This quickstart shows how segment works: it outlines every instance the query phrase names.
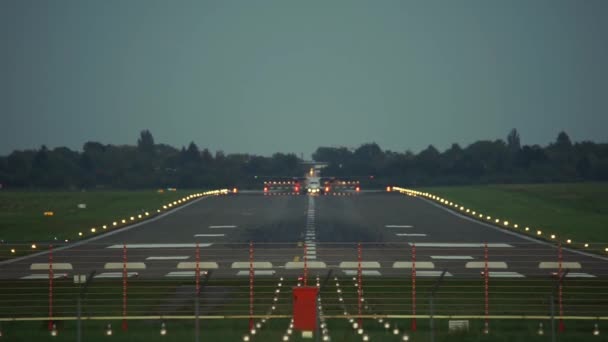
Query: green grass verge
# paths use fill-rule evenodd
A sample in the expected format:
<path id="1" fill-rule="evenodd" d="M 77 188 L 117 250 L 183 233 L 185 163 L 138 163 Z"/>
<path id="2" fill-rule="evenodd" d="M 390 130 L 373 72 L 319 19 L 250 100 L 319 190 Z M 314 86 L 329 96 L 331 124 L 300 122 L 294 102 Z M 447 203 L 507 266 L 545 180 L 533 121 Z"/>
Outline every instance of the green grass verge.
<path id="1" fill-rule="evenodd" d="M 122 225 L 120 220 L 125 219 L 129 222 L 132 215 L 137 221 L 137 215 L 143 214 L 147 211 L 152 215 L 157 213 L 157 209 L 170 202 L 175 201 L 195 192 L 183 190 L 159 193 L 155 190 L 146 191 L 100 191 L 70 192 L 0 191 L 0 239 L 10 243 L 51 241 L 75 240 L 79 238 L 78 232 L 83 232 L 83 238 L 92 236 L 91 228 L 96 228 L 96 233 L 103 232 L 102 226 L 106 225 L 107 229 L 111 229 L 113 220 Z M 49 217 L 42 214 L 47 211 L 51 211 L 55 214 Z M 86 209 L 80 209 L 76 206 L 81 203 L 86 204 Z"/>
<path id="2" fill-rule="evenodd" d="M 556 240 L 565 242 L 568 238 L 572 240 L 572 244 L 579 246 L 585 243 L 608 243 L 608 183 L 582 183 L 578 184 L 543 184 L 436 187 L 423 188 L 418 190 L 436 195 L 475 211 L 500 219 L 509 221 L 511 225 L 518 223 L 520 231 L 524 231 L 524 227 L 530 227 L 530 235 L 535 235 L 537 230 L 543 231 L 541 236 L 549 240 L 551 234 L 556 234 Z"/>

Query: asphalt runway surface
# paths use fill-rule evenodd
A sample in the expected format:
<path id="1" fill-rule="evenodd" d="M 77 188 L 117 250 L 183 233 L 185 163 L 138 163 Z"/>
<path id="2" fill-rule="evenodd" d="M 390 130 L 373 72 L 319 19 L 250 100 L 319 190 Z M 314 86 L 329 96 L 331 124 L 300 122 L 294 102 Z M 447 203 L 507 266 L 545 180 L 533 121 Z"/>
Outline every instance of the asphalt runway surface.
<path id="1" fill-rule="evenodd" d="M 201 273 L 212 271 L 214 277 L 249 277 L 251 265 L 257 277 L 284 275 L 289 276 L 301 275 L 305 264 L 310 275 L 323 275 L 331 268 L 336 275 L 356 276 L 360 261 L 363 277 L 411 277 L 414 265 L 417 277 L 438 277 L 445 269 L 447 277 L 480 277 L 486 266 L 486 250 L 489 277 L 496 278 L 550 277 L 559 270 L 559 254 L 556 246 L 474 220 L 424 199 L 395 193 L 371 192 L 315 196 L 280 194 L 265 195 L 254 193 L 202 198 L 154 219 L 115 231 L 111 235 L 53 252 L 53 278 L 63 278 L 95 271 L 99 278 L 122 278 L 125 264 L 129 277 L 162 278 L 194 278 L 197 259 Z M 567 278 L 608 277 L 608 258 L 563 249 L 561 262 L 562 270 L 568 270 Z M 0 263 L 0 279 L 49 279 L 49 254 L 45 254 Z"/>

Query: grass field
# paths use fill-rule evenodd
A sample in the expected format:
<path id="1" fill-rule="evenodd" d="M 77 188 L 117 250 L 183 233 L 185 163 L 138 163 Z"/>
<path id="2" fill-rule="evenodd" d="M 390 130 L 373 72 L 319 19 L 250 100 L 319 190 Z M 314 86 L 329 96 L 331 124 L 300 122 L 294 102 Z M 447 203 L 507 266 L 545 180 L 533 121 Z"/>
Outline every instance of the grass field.
<path id="1" fill-rule="evenodd" d="M 564 242 L 569 239 L 577 246 L 586 243 L 608 243 L 608 183 L 582 183 L 578 184 L 547 184 L 513 185 L 465 186 L 449 187 L 430 187 L 417 190 L 437 195 L 483 214 L 509 221 L 511 225 L 517 223 L 521 232 L 525 226 L 530 227 L 530 234 L 535 236 L 537 229 L 542 231 L 542 237 L 549 239 L 551 234 L 556 234 L 556 240 Z"/>
<path id="2" fill-rule="evenodd" d="M 98 191 L 76 192 L 47 192 L 29 191 L 25 192 L 5 191 L 0 191 L 0 239 L 10 243 L 52 241 L 56 239 L 60 241 L 79 239 L 78 233 L 83 231 L 84 237 L 91 236 L 91 228 L 96 228 L 97 233 L 103 231 L 103 224 L 111 230 L 113 221 L 117 221 L 121 226 L 121 220 L 126 219 L 129 223 L 132 216 L 138 221 L 138 215 L 144 215 L 146 211 L 152 215 L 157 213 L 157 209 L 168 203 L 183 198 L 195 191 L 167 191 L 160 193 L 154 190 L 147 191 Z M 43 212 L 52 211 L 54 216 L 44 216 Z M 82 203 L 86 204 L 86 209 L 80 209 L 76 206 Z"/>

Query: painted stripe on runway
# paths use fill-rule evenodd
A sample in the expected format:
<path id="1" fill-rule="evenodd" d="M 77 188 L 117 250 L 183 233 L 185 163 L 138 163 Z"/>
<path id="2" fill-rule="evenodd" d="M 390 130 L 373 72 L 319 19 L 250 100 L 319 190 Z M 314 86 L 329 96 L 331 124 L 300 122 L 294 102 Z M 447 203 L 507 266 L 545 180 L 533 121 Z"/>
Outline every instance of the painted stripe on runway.
<path id="1" fill-rule="evenodd" d="M 123 278 L 123 272 L 105 272 L 94 276 L 95 279 L 104 279 L 119 278 Z M 128 278 L 138 276 L 138 272 L 127 272 L 127 276 Z"/>
<path id="2" fill-rule="evenodd" d="M 517 272 L 501 272 L 489 271 L 489 277 L 492 278 L 524 278 L 525 276 Z"/>
<path id="3" fill-rule="evenodd" d="M 52 265 L 52 269 L 55 270 L 72 270 L 72 264 L 68 263 L 53 263 Z M 32 263 L 30 267 L 30 270 L 49 270 L 49 263 Z"/>
<path id="4" fill-rule="evenodd" d="M 195 243 L 169 243 L 165 244 L 155 243 L 153 244 L 127 244 L 126 247 L 128 249 L 143 249 L 164 248 L 196 248 L 197 244 Z M 112 245 L 105 248 L 112 249 L 122 249 L 124 245 L 120 244 Z M 199 243 L 198 246 L 202 248 L 203 247 L 208 247 L 212 246 L 212 243 Z"/>
<path id="5" fill-rule="evenodd" d="M 439 277 L 442 273 L 442 271 L 416 271 L 416 276 L 419 277 Z M 449 272 L 446 272 L 445 275 L 445 277 L 450 277 L 454 276 Z"/>
<path id="6" fill-rule="evenodd" d="M 430 256 L 431 259 L 444 260 L 472 260 L 475 259 L 471 256 Z"/>
<path id="7" fill-rule="evenodd" d="M 596 278 L 596 276 L 591 274 L 585 273 L 579 273 L 573 272 L 575 273 L 569 273 L 565 276 L 568 278 Z"/>
<path id="8" fill-rule="evenodd" d="M 254 270 L 254 275 L 257 276 L 271 276 L 275 274 L 275 271 L 273 270 Z M 245 270 L 241 270 L 243 271 L 239 271 L 235 274 L 238 276 L 250 276 L 249 271 Z"/>
<path id="9" fill-rule="evenodd" d="M 146 267 L 145 263 L 141 262 L 126 262 L 128 263 L 124 264 L 121 262 L 109 262 L 104 265 L 104 269 L 123 269 L 124 266 L 126 266 L 126 269 L 146 269 Z"/>
<path id="10" fill-rule="evenodd" d="M 482 248 L 486 245 L 484 243 L 415 243 L 416 247 L 430 247 L 451 248 Z M 487 246 L 490 248 L 512 248 L 513 246 L 509 244 L 503 243 L 488 243 Z M 414 243 L 409 243 L 410 247 Z"/>
<path id="11" fill-rule="evenodd" d="M 195 277 L 195 271 L 173 271 L 166 274 L 165 277 Z M 201 277 L 203 273 L 204 272 L 200 272 Z"/>
<path id="12" fill-rule="evenodd" d="M 317 257 L 313 255 L 307 255 L 306 258 L 308 260 L 316 260 Z"/>
<path id="13" fill-rule="evenodd" d="M 223 237 L 226 235 L 224 234 L 194 234 L 194 237 Z"/>
<path id="14" fill-rule="evenodd" d="M 559 266 L 560 267 L 558 262 L 540 262 L 538 267 L 541 269 L 559 269 Z M 561 268 L 564 269 L 568 268 L 569 269 L 581 269 L 582 267 L 580 263 L 578 262 L 562 262 Z"/>
<path id="15" fill-rule="evenodd" d="M 218 269 L 218 263 L 216 262 L 199 262 L 199 269 Z M 179 262 L 177 265 L 177 269 L 196 269 L 196 262 Z"/>
<path id="16" fill-rule="evenodd" d="M 358 264 L 360 264 L 356 261 L 344 261 L 339 264 L 339 268 L 358 268 Z M 380 268 L 380 263 L 376 261 L 364 261 L 366 262 L 361 262 L 361 268 Z"/>
<path id="17" fill-rule="evenodd" d="M 237 226 L 235 225 L 212 225 L 208 227 L 211 229 L 215 229 L 232 228 L 237 228 Z"/>
<path id="18" fill-rule="evenodd" d="M 395 235 L 399 236 L 403 236 L 416 237 L 426 237 L 427 235 L 428 234 L 416 233 L 410 233 L 412 234 L 404 233 L 398 233 Z"/>
<path id="19" fill-rule="evenodd" d="M 472 262 L 468 262 L 465 264 L 465 268 L 471 268 L 480 269 L 485 268 L 485 262 L 481 261 L 474 261 Z M 488 262 L 488 268 L 495 268 L 504 269 L 508 268 L 507 263 L 505 262 L 499 262 L 491 261 L 493 262 Z"/>
<path id="20" fill-rule="evenodd" d="M 423 269 L 421 268 L 428 269 L 434 269 L 435 267 L 434 263 L 433 262 L 423 261 L 419 261 L 417 262 L 416 263 L 416 269 Z M 399 261 L 393 263 L 393 268 L 405 268 L 410 269 L 413 267 L 413 263 L 409 261 Z"/>
<path id="21" fill-rule="evenodd" d="M 151 257 L 147 257 L 146 260 L 186 260 L 190 257 L 188 256 L 149 256 Z"/>
<path id="22" fill-rule="evenodd" d="M 364 276 L 380 276 L 382 275 L 379 271 L 375 270 L 362 270 L 361 273 Z M 343 270 L 344 274 L 348 276 L 354 276 L 358 275 L 358 270 Z"/>
<path id="23" fill-rule="evenodd" d="M 20 278 L 20 279 L 27 280 L 40 280 L 44 279 L 48 280 L 49 278 L 49 274 L 30 274 L 32 275 L 25 276 Z M 67 278 L 67 273 L 54 273 L 53 275 L 53 279 L 63 278 Z"/>
<path id="24" fill-rule="evenodd" d="M 257 262 L 253 262 L 253 265 L 252 263 L 254 269 L 268 269 L 273 267 L 272 263 L 270 262 L 263 262 L 259 261 Z M 244 261 L 246 262 L 233 262 L 231 266 L 231 268 L 242 269 L 246 268 L 250 268 L 250 262 Z"/>
<path id="25" fill-rule="evenodd" d="M 307 262 L 307 268 L 310 269 L 323 269 L 327 268 L 327 266 L 325 262 L 319 261 L 310 261 L 312 262 Z M 284 267 L 286 269 L 303 269 L 304 267 L 304 262 L 287 262 Z"/>
<path id="26" fill-rule="evenodd" d="M 411 225 L 385 225 L 386 228 L 413 228 L 413 226 Z"/>

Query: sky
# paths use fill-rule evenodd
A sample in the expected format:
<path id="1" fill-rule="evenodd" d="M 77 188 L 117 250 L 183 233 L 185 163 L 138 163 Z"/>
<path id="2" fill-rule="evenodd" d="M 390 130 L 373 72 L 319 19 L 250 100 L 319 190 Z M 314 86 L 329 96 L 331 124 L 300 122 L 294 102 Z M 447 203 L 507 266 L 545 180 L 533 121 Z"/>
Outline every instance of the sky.
<path id="1" fill-rule="evenodd" d="M 368 1 L 346 0 L 269 1 L 65 0 L 0 0 L 0 156 L 17 149 L 65 146 L 79 151 L 87 140 L 111 144 L 135 144 L 141 129 L 150 129 L 157 142 L 180 147 L 194 141 L 200 148 L 266 155 L 281 151 L 309 155 L 319 146 L 354 146 L 373 141 L 385 149 L 417 152 L 432 144 L 442 150 L 455 142 L 465 146 L 477 140 L 505 138 L 510 128 L 518 128 L 523 144 L 545 144 L 554 141 L 559 131 L 565 130 L 574 141 L 589 140 L 608 142 L 608 5 L 605 0 L 472 0 Z"/>

